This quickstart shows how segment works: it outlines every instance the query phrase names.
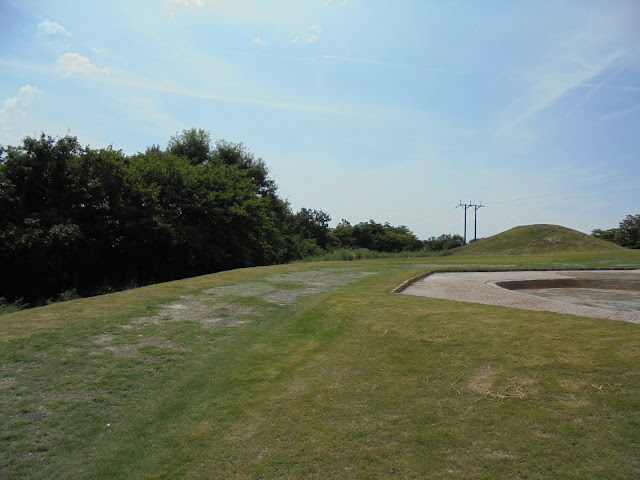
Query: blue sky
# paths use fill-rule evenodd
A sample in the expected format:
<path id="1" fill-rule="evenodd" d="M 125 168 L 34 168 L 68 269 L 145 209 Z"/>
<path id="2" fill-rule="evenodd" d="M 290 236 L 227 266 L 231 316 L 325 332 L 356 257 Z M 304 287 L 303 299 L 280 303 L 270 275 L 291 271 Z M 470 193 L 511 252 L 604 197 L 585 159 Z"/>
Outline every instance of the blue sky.
<path id="1" fill-rule="evenodd" d="M 628 214 L 640 214 L 640 1 L 500 1 L 394 0 L 111 0 L 107 2 L 2 0 L 0 4 L 0 145 L 17 145 L 25 135 L 72 135 L 95 148 L 111 144 L 129 155 L 156 143 L 164 147 L 173 134 L 192 127 L 205 129 L 216 139 L 240 142 L 268 164 L 282 194 L 296 210 L 303 206 L 327 211 L 336 223 L 344 218 L 353 223 L 370 220 L 408 226 L 421 238 L 463 231 L 463 212 L 458 202 L 486 204 L 478 212 L 478 237 L 486 237 L 518 225 L 537 223 L 559 224 L 589 233 L 593 228 L 613 228 Z"/>

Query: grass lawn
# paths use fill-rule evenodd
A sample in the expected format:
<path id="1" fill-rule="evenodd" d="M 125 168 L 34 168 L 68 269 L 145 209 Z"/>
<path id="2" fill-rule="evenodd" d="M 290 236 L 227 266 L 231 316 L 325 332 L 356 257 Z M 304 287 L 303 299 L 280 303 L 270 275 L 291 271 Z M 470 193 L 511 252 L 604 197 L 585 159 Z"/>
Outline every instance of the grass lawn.
<path id="1" fill-rule="evenodd" d="M 405 280 L 432 269 L 640 267 L 640 251 L 618 250 L 611 252 L 505 256 L 477 255 L 308 263 L 237 270 L 8 314 L 0 317 L 0 478 L 116 478 L 120 479 L 203 478 L 640 478 L 640 325 L 394 294 L 390 291 Z"/>

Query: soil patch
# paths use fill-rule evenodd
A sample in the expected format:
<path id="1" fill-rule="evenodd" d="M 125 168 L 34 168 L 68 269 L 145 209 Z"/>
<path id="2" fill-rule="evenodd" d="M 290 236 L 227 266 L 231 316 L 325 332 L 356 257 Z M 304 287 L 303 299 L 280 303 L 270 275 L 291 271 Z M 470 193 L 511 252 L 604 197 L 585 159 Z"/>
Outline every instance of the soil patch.
<path id="1" fill-rule="evenodd" d="M 294 303 L 299 297 L 313 295 L 350 283 L 374 273 L 350 268 L 327 268 L 323 269 L 266 276 L 263 281 L 241 283 L 208 289 L 197 295 L 187 295 L 172 303 L 162 306 L 160 312 L 154 316 L 133 318 L 129 325 L 123 327 L 129 329 L 141 324 L 156 324 L 175 321 L 196 321 L 206 328 L 227 327 L 243 324 L 261 317 L 270 308 Z"/>

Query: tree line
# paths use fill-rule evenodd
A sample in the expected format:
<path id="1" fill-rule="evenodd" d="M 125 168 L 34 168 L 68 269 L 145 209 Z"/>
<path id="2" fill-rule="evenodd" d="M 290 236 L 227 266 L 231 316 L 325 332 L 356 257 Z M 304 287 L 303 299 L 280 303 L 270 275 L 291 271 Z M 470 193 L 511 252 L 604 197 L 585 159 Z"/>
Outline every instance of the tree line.
<path id="1" fill-rule="evenodd" d="M 601 229 L 595 229 L 592 231 L 592 235 L 598 238 L 616 243 L 621 246 L 636 249 L 640 248 L 640 214 L 635 215 L 628 215 L 620 222 L 619 227 L 605 230 Z"/>
<path id="2" fill-rule="evenodd" d="M 462 237 L 448 235 L 421 241 L 405 226 L 397 227 L 372 221 L 352 225 L 344 220 L 333 229 L 328 225 L 332 218 L 321 210 L 303 208 L 296 212 L 281 198 L 264 162 L 240 144 L 223 141 L 212 142 L 209 133 L 203 130 L 191 129 L 171 137 L 165 150 L 156 145 L 131 156 L 111 147 L 96 149 L 81 146 L 76 137 L 53 138 L 44 134 L 38 137 L 26 137 L 20 146 L 0 147 L 0 296 L 9 301 L 20 299 L 27 303 L 38 304 L 67 292 L 83 296 L 140 285 L 242 267 L 283 263 L 339 248 L 366 249 L 388 252 L 447 249 L 462 245 Z"/>

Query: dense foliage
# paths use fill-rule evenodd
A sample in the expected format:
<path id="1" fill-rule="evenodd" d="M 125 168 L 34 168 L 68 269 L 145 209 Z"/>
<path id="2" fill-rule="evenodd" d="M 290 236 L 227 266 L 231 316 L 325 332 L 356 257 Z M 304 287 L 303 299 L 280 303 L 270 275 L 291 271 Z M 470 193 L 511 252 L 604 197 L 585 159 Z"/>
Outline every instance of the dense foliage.
<path id="1" fill-rule="evenodd" d="M 609 230 L 595 229 L 592 231 L 592 235 L 601 239 L 611 241 L 624 247 L 633 248 L 640 248 L 640 214 L 635 215 L 627 215 L 624 220 L 621 221 L 618 228 L 608 229 Z"/>
<path id="2" fill-rule="evenodd" d="M 10 301 L 20 299 L 33 304 L 63 295 L 89 295 L 104 291 L 235 268 L 281 263 L 339 248 L 366 249 L 388 252 L 441 248 L 422 242 L 405 226 L 396 227 L 371 221 L 351 226 L 346 220 L 333 229 L 329 227 L 330 217 L 325 212 L 304 208 L 294 214 L 287 202 L 281 199 L 264 163 L 240 145 L 223 141 L 212 144 L 208 132 L 191 128 L 171 138 L 165 151 L 156 145 L 130 157 L 112 148 L 93 149 L 81 146 L 75 137 L 52 138 L 43 134 L 38 138 L 27 137 L 19 147 L 0 148 L 0 263 L 3 267 L 0 277 L 0 295 Z"/>

